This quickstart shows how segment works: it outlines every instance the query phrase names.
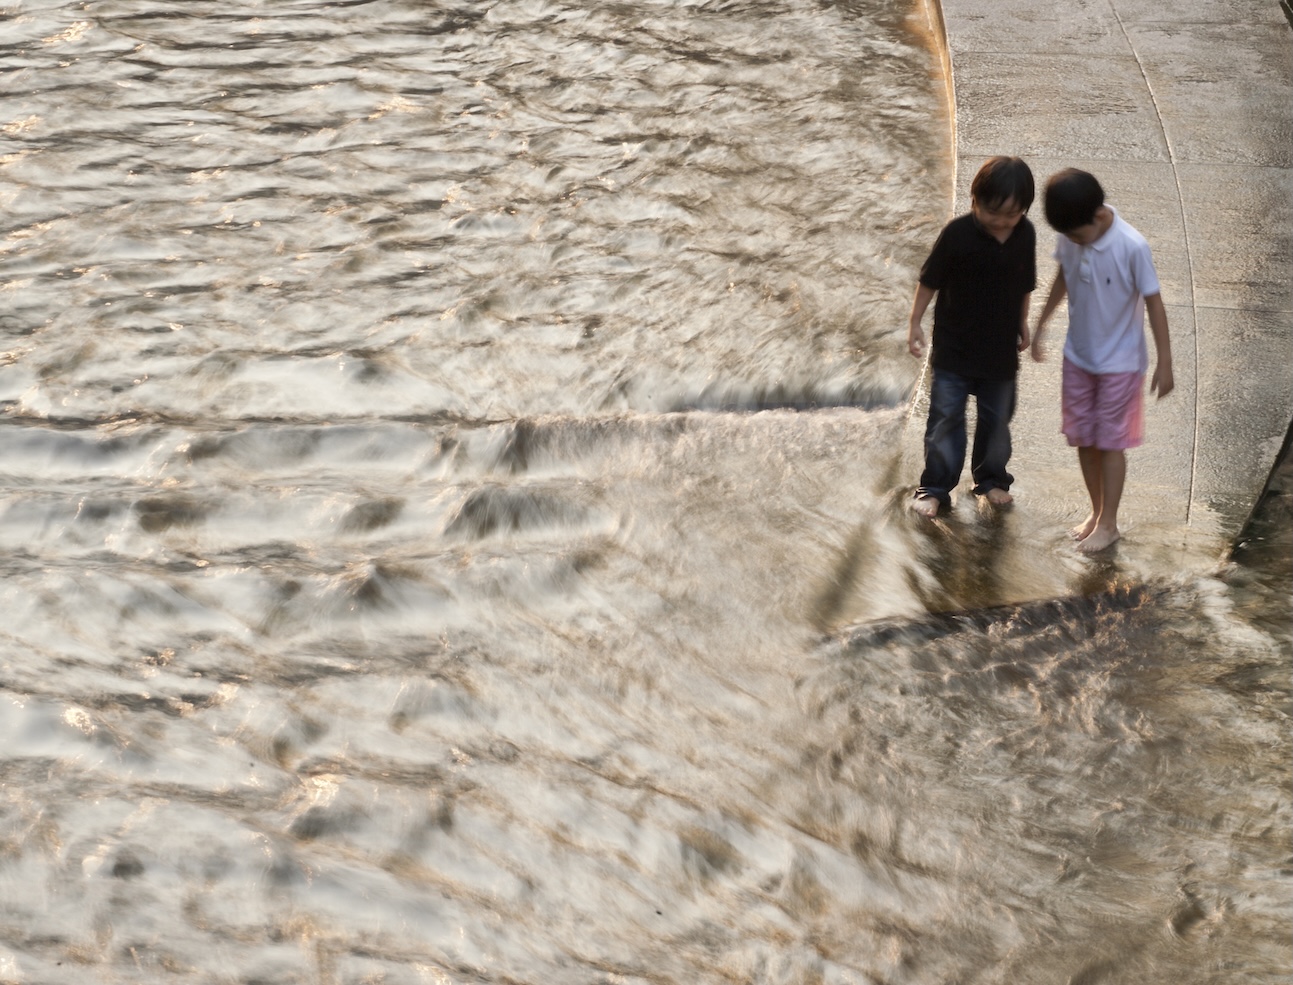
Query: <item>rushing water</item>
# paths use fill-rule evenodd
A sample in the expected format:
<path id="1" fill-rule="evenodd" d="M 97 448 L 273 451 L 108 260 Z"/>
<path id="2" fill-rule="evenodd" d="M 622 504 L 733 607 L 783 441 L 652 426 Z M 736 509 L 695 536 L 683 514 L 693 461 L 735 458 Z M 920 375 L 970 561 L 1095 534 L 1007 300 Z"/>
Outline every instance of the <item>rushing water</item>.
<path id="1" fill-rule="evenodd" d="M 1289 972 L 1289 517 L 1277 499 L 1233 564 L 1134 583 L 1099 565 L 1077 578 L 1089 596 L 1041 598 L 1009 523 L 983 516 L 930 535 L 903 513 L 896 452 L 916 371 L 901 349 L 914 270 L 948 211 L 950 163 L 941 81 L 923 13 L 895 0 L 381 0 L 345 2 L 10 1 L 0 9 L 4 309 L 0 309 L 0 969 L 2 982 L 531 983 L 535 985 L 1282 982 Z"/>

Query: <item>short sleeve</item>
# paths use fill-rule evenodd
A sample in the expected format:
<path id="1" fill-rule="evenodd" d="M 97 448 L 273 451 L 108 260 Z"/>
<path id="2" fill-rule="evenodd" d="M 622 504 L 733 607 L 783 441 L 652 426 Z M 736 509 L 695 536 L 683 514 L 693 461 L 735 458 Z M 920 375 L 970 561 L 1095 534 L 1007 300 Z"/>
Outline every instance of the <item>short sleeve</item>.
<path id="1" fill-rule="evenodd" d="M 1036 242 L 1036 229 L 1030 222 L 1027 227 L 1026 253 L 1026 270 L 1023 287 L 1025 293 L 1030 293 L 1036 289 L 1037 283 Z"/>
<path id="2" fill-rule="evenodd" d="M 1143 297 L 1149 297 L 1160 293 L 1160 285 L 1152 259 L 1151 251 L 1147 243 L 1139 242 L 1132 256 L 1131 263 L 1135 289 Z"/>
<path id="3" fill-rule="evenodd" d="M 948 227 L 943 228 L 930 254 L 920 269 L 918 280 L 923 286 L 935 290 L 941 290 L 946 282 L 948 270 Z"/>

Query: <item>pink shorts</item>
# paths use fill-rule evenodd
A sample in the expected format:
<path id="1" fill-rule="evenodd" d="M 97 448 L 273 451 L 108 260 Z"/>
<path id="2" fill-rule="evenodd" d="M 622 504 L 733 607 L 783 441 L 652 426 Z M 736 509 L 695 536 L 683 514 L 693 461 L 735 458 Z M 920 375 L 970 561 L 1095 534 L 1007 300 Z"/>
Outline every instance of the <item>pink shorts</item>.
<path id="1" fill-rule="evenodd" d="M 1062 386 L 1062 429 L 1072 447 L 1093 447 L 1103 450 L 1120 450 L 1138 447 L 1143 441 L 1143 394 L 1144 372 L 1131 372 L 1104 374 L 1089 373 L 1065 359 L 1063 363 Z"/>

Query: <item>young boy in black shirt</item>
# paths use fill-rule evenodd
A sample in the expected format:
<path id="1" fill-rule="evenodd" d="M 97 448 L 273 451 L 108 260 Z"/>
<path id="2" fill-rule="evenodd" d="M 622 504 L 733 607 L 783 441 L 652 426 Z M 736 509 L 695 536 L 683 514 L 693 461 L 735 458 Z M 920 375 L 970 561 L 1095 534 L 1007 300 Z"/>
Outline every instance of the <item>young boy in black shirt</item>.
<path id="1" fill-rule="evenodd" d="M 913 356 L 922 357 L 926 346 L 920 320 L 935 297 L 931 363 L 933 377 L 925 439 L 925 465 L 912 507 L 929 518 L 950 504 L 950 492 L 959 482 L 967 444 L 965 411 L 969 395 L 976 398 L 977 421 L 971 457 L 973 492 L 997 506 L 1013 502 L 1009 490 L 1013 477 L 1006 469 L 1012 450 L 1009 426 L 1015 409 L 1018 354 L 1029 347 L 1028 315 L 1030 296 L 1036 282 L 1035 229 L 1025 216 L 1034 199 L 1034 179 L 1028 166 L 1020 158 L 999 156 L 985 162 L 971 184 L 971 212 L 946 224 L 921 270 L 909 322 L 908 349 Z"/>

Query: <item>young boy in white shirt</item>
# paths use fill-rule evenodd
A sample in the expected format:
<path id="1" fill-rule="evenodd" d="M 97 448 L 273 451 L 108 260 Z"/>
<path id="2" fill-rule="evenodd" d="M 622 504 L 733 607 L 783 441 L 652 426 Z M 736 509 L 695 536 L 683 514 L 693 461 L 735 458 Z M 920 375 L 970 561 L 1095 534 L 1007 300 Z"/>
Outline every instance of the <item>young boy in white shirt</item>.
<path id="1" fill-rule="evenodd" d="M 1139 446 L 1143 439 L 1143 382 L 1149 364 L 1143 323 L 1147 312 L 1157 358 L 1149 390 L 1161 399 L 1174 388 L 1168 324 L 1150 251 L 1146 239 L 1105 203 L 1103 190 L 1093 175 L 1070 167 L 1051 176 L 1044 190 L 1044 210 L 1047 221 L 1059 234 L 1054 254 L 1058 270 L 1034 332 L 1031 349 L 1034 360 L 1044 359 L 1042 342 L 1045 325 L 1061 301 L 1068 297 L 1069 327 L 1065 343 L 1062 383 L 1062 431 L 1076 450 L 1092 508 L 1089 517 L 1072 531 L 1081 552 L 1094 553 L 1112 546 L 1120 537 L 1117 516 L 1126 476 L 1126 449 Z"/>

